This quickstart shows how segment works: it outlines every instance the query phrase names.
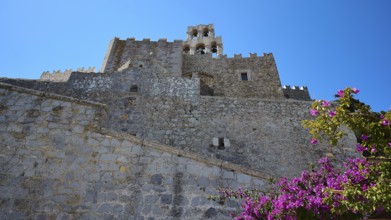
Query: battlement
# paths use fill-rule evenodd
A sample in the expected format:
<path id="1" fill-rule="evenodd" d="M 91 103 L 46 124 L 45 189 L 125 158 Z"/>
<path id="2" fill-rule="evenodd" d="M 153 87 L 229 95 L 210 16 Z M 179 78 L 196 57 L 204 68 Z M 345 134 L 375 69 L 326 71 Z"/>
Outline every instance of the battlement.
<path id="1" fill-rule="evenodd" d="M 168 65 L 172 72 L 179 74 L 178 65 L 173 65 L 173 63 L 177 63 L 178 60 L 181 60 L 182 40 L 175 40 L 171 42 L 167 41 L 167 39 L 163 38 L 156 41 L 152 41 L 148 37 L 141 40 L 137 40 L 134 38 L 129 38 L 122 40 L 116 37 L 109 43 L 109 47 L 103 62 L 100 72 L 107 73 L 117 71 L 120 69 L 122 70 L 125 64 L 131 59 L 135 59 L 135 57 L 154 58 L 159 61 L 159 65 L 162 66 Z M 172 65 L 168 64 L 172 62 Z"/>
<path id="2" fill-rule="evenodd" d="M 67 82 L 72 72 L 91 73 L 91 72 L 95 72 L 95 67 L 89 67 L 85 69 L 84 67 L 81 68 L 79 68 L 75 71 L 74 71 L 71 69 L 66 69 L 66 70 L 62 72 L 61 70 L 53 71 L 52 72 L 46 71 L 41 74 L 39 81 L 43 81 L 62 82 Z"/>
<path id="3" fill-rule="evenodd" d="M 296 86 L 284 85 L 282 89 L 283 89 L 283 91 L 285 98 L 292 99 L 309 101 L 311 100 L 308 89 L 306 86 Z"/>
<path id="4" fill-rule="evenodd" d="M 235 54 L 231 57 L 229 57 L 225 54 L 218 57 L 219 58 L 236 59 L 240 59 L 257 58 L 273 58 L 274 60 L 274 57 L 272 53 L 264 53 L 260 56 L 259 57 L 257 53 L 249 53 L 248 56 L 244 56 L 241 54 Z"/>
<path id="5" fill-rule="evenodd" d="M 121 39 L 117 37 L 116 36 L 113 40 L 117 41 L 128 42 L 137 42 L 150 43 L 180 43 L 184 41 L 179 39 L 175 39 L 172 41 L 168 41 L 167 38 L 160 38 L 156 41 L 152 40 L 149 38 L 138 39 L 131 37 L 132 38 Z"/>

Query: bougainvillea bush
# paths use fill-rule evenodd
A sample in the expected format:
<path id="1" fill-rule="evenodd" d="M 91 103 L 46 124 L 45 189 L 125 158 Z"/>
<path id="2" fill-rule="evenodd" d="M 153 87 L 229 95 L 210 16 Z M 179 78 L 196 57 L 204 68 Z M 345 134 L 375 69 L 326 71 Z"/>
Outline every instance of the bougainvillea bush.
<path id="1" fill-rule="evenodd" d="M 350 159 L 344 163 L 344 170 L 335 169 L 327 157 L 319 160 L 320 167 L 315 170 L 302 172 L 300 176 L 292 179 L 282 178 L 272 188 L 266 192 L 255 190 L 245 190 L 239 189 L 235 191 L 227 189 L 220 189 L 220 195 L 214 199 L 224 200 L 229 199 L 241 199 L 242 203 L 240 212 L 236 214 L 235 219 L 347 219 L 365 219 L 374 214 L 391 212 L 391 164 L 390 160 L 391 150 L 391 111 L 378 113 L 371 111 L 371 107 L 352 97 L 360 91 L 354 88 L 347 88 L 343 90 L 339 90 L 336 95 L 338 99 L 334 102 L 323 100 L 314 101 L 309 112 L 315 119 L 303 121 L 303 126 L 309 129 L 312 136 L 310 142 L 315 146 L 323 138 L 327 138 L 332 145 L 336 145 L 339 139 L 346 135 L 346 127 L 355 133 L 357 140 L 356 150 L 362 152 L 365 157 Z"/>

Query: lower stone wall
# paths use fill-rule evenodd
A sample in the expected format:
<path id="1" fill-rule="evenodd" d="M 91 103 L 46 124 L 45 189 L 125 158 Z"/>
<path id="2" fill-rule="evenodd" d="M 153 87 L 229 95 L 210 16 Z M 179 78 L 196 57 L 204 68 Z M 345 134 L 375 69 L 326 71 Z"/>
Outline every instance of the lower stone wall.
<path id="1" fill-rule="evenodd" d="M 228 162 L 268 173 L 272 172 L 276 176 L 284 176 L 293 177 L 300 174 L 300 172 L 309 168 L 311 164 L 317 164 L 318 159 L 325 156 L 334 157 L 336 164 L 341 164 L 348 157 L 353 157 L 357 156 L 355 149 L 355 140 L 354 135 L 350 134 L 341 141 L 339 147 L 332 147 L 326 142 L 314 146 L 310 144 L 310 133 L 302 127 L 301 121 L 310 118 L 309 110 L 311 105 L 310 101 L 278 100 L 271 100 L 252 98 L 230 98 L 201 96 L 198 102 L 186 102 L 180 99 L 167 97 L 155 97 L 144 100 L 144 116 L 145 138 L 203 155 L 223 160 Z M 225 142 L 223 146 L 219 146 L 219 140 Z"/>
<path id="2" fill-rule="evenodd" d="M 238 204 L 231 202 L 224 206 L 207 199 L 209 195 L 216 194 L 218 187 L 244 187 L 265 188 L 266 175 L 221 161 L 146 141 L 134 137 L 103 131 L 98 132 L 100 121 L 104 119 L 106 114 L 105 106 L 98 103 L 82 101 L 71 98 L 0 84 L 0 219 L 209 219 L 229 219 L 229 213 L 235 210 Z"/>

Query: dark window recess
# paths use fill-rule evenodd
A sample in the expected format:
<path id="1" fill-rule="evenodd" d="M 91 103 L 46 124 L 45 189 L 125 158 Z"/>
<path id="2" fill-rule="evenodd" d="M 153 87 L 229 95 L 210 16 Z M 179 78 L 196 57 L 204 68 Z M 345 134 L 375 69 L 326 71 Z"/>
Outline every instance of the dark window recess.
<path id="1" fill-rule="evenodd" d="M 246 73 L 241 73 L 241 80 L 244 81 L 248 81 L 248 74 Z"/>
<path id="2" fill-rule="evenodd" d="M 218 141 L 218 149 L 223 150 L 225 149 L 224 140 L 224 138 L 219 138 Z"/>
<path id="3" fill-rule="evenodd" d="M 196 52 L 199 54 L 205 54 L 205 47 L 202 43 L 201 45 L 198 45 L 196 49 Z"/>
<path id="4" fill-rule="evenodd" d="M 217 46 L 216 42 L 212 42 L 211 47 L 211 52 L 213 53 L 217 53 Z"/>
<path id="5" fill-rule="evenodd" d="M 212 54 L 213 53 L 217 53 L 217 46 L 212 46 L 211 49 Z"/>
<path id="6" fill-rule="evenodd" d="M 214 94 L 214 89 L 210 86 L 203 80 L 200 80 L 200 95 L 205 96 L 213 96 Z"/>
<path id="7" fill-rule="evenodd" d="M 184 53 L 187 54 L 191 51 L 190 50 L 189 46 L 185 46 L 183 50 Z"/>
<path id="8" fill-rule="evenodd" d="M 209 31 L 207 30 L 206 29 L 203 33 L 204 38 L 205 37 L 208 37 L 209 35 Z"/>
<path id="9" fill-rule="evenodd" d="M 132 85 L 130 88 L 130 92 L 138 92 L 139 89 L 137 85 Z"/>
<path id="10" fill-rule="evenodd" d="M 198 34 L 197 30 L 193 30 L 193 33 L 192 34 L 195 39 L 198 35 Z"/>

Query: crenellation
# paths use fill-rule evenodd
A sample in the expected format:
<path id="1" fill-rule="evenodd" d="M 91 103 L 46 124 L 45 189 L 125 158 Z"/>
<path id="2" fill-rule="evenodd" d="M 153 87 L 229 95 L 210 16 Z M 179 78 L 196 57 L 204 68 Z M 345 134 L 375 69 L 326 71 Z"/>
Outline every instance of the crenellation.
<path id="1" fill-rule="evenodd" d="M 158 42 L 162 42 L 166 43 L 167 42 L 167 38 L 160 38 L 159 37 Z"/>
<path id="2" fill-rule="evenodd" d="M 242 58 L 242 54 L 234 54 L 234 57 L 233 58 L 237 59 L 237 58 L 241 59 Z"/>
<path id="3" fill-rule="evenodd" d="M 306 100 L 310 101 L 311 100 L 309 92 L 307 87 L 305 86 L 296 86 L 284 85 L 282 88 L 284 95 L 285 98 L 290 99 L 302 100 Z"/>
<path id="4" fill-rule="evenodd" d="M 39 80 L 42 81 L 62 82 L 67 82 L 70 76 L 73 71 L 72 69 L 67 69 L 64 71 L 59 70 L 55 71 L 51 71 L 53 72 L 46 71 L 42 73 Z M 88 73 L 95 72 L 95 67 L 89 67 L 86 69 L 83 67 L 76 69 L 76 72 L 84 73 Z"/>

